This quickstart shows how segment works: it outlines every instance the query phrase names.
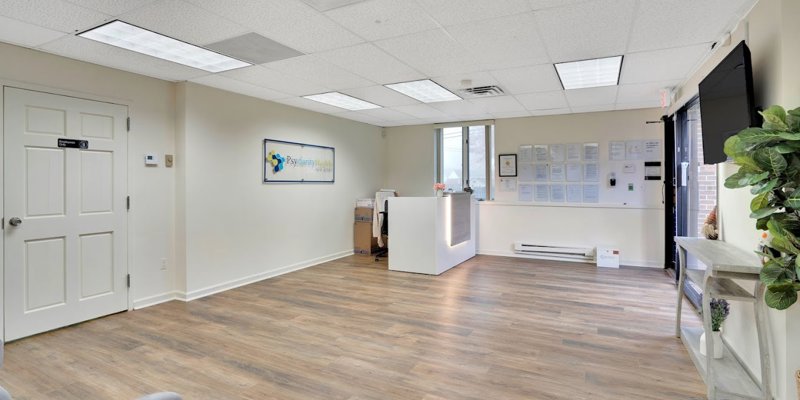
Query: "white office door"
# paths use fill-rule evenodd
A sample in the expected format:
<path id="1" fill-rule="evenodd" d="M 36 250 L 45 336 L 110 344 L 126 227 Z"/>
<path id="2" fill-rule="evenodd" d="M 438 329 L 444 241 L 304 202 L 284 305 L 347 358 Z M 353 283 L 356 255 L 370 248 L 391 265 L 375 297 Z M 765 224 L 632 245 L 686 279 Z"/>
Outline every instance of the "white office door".
<path id="1" fill-rule="evenodd" d="M 6 87 L 4 91 L 4 239 L 5 339 L 12 340 L 117 312 L 127 310 L 126 190 L 127 107 L 118 105 Z M 81 144 L 77 140 L 89 142 L 87 148 L 62 147 Z"/>

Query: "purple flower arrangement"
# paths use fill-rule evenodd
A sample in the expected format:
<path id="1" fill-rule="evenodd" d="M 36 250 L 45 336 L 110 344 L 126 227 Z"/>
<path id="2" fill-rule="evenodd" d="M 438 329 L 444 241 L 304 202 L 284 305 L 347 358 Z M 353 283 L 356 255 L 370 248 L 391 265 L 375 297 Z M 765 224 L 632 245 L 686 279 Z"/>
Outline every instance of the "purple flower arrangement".
<path id="1" fill-rule="evenodd" d="M 727 301 L 723 299 L 712 299 L 710 303 L 711 316 L 712 328 L 713 331 L 719 331 L 723 323 L 729 314 L 730 310 L 729 305 Z"/>

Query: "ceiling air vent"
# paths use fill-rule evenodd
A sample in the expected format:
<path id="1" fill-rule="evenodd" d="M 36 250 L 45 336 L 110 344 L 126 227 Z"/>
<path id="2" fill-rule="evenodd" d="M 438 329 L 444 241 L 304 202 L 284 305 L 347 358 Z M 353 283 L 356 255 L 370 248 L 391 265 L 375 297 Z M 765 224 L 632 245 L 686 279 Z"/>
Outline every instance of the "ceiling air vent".
<path id="1" fill-rule="evenodd" d="M 504 91 L 500 87 L 493 85 L 488 86 L 480 86 L 461 89 L 458 91 L 466 97 L 484 97 L 499 96 L 504 94 Z"/>

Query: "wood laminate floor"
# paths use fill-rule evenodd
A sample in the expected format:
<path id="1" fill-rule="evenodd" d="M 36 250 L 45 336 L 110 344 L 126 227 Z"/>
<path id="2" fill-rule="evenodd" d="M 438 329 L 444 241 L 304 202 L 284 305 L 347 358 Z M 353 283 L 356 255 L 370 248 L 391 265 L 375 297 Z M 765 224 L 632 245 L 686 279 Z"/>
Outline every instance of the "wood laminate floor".
<path id="1" fill-rule="evenodd" d="M 118 314 L 7 344 L 5 366 L 0 372 L 0 382 L 18 399 L 130 399 L 156 390 L 175 390 L 188 399 L 408 399 L 429 400 L 452 399 L 681 399 L 705 399 L 705 388 L 679 339 L 674 338 L 675 286 L 661 269 L 597 269 L 590 265 L 480 256 L 438 277 L 391 272 L 368 257 L 352 256 L 191 302 L 175 301 L 136 311 Z M 699 324 L 690 306 L 684 306 L 687 323 Z"/>

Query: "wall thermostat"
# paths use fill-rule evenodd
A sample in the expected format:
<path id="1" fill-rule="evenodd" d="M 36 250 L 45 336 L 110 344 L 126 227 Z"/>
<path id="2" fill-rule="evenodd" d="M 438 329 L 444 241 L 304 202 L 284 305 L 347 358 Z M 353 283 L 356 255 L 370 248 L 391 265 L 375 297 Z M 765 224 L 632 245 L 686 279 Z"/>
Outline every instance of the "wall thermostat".
<path id="1" fill-rule="evenodd" d="M 145 154 L 145 165 L 152 166 L 157 166 L 158 164 L 158 160 L 155 154 Z"/>

